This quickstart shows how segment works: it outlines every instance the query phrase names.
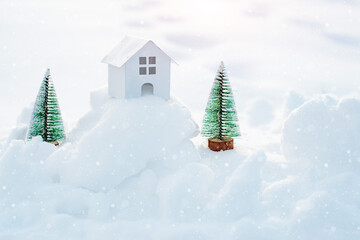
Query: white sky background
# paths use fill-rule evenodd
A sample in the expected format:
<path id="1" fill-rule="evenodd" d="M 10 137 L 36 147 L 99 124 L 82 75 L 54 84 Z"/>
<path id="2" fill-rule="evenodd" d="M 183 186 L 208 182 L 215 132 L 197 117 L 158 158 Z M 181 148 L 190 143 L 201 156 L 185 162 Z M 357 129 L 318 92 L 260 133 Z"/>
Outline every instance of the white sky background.
<path id="1" fill-rule="evenodd" d="M 180 64 L 172 67 L 172 93 L 189 107 L 198 120 L 202 116 L 219 62 L 223 60 L 228 71 L 241 121 L 246 104 L 256 98 L 263 98 L 276 108 L 280 108 L 286 92 L 294 89 L 309 96 L 319 93 L 332 93 L 340 96 L 360 93 L 360 1 L 353 0 L 275 0 L 271 1 L 261 0 L 199 0 L 187 0 L 177 1 L 155 0 L 124 1 L 112 0 L 60 1 L 32 0 L 0 0 L 0 138 L 4 138 L 15 125 L 17 117 L 24 107 L 28 107 L 35 99 L 46 68 L 50 66 L 64 120 L 71 125 L 89 109 L 89 94 L 91 90 L 107 85 L 107 66 L 99 62 L 121 39 L 125 34 L 134 35 L 145 38 L 150 38 Z"/>

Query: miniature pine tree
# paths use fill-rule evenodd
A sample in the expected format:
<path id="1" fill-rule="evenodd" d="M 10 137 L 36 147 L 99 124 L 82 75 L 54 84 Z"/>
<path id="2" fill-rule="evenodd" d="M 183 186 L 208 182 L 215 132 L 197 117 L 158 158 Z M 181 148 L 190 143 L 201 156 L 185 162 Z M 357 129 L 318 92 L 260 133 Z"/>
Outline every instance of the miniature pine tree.
<path id="1" fill-rule="evenodd" d="M 214 81 L 213 87 L 210 94 L 203 122 L 202 135 L 210 138 L 222 140 L 234 137 L 240 136 L 240 132 L 239 127 L 237 122 L 237 118 L 234 101 L 230 84 L 226 74 L 225 69 L 223 62 L 221 63 Z"/>
<path id="2" fill-rule="evenodd" d="M 37 96 L 32 115 L 32 117 L 27 137 L 29 140 L 33 137 L 38 136 L 42 137 L 43 141 L 50 142 L 62 142 L 65 138 L 65 133 L 60 111 L 53 83 L 50 74 L 50 69 L 47 69 L 44 78 Z"/>

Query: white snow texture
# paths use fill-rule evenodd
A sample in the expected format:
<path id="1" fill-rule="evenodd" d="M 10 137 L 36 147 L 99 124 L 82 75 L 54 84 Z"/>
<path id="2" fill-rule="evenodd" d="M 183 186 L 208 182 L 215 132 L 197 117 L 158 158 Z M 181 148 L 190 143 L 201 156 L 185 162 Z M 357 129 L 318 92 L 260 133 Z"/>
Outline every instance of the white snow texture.
<path id="1" fill-rule="evenodd" d="M 327 95 L 302 103 L 291 103 L 292 99 L 297 102 L 300 98 L 291 96 L 286 111 L 291 112 L 283 125 L 281 146 L 285 159 L 276 161 L 262 150 L 212 152 L 204 146 L 195 146 L 190 139 L 198 134 L 198 128 L 187 109 L 175 100 L 166 101 L 153 96 L 127 100 L 108 99 L 105 89 L 91 94 L 92 110 L 82 118 L 70 135 L 67 143 L 58 148 L 42 142 L 40 136 L 27 143 L 22 139 L 24 128 L 20 117 L 19 127 L 13 131 L 0 156 L 0 239 L 187 239 L 274 239 L 278 240 L 299 239 L 360 239 L 360 220 L 359 215 L 360 193 L 359 163 L 360 155 L 360 100 L 353 98 L 339 99 Z M 259 101 L 253 105 L 257 108 L 268 108 L 267 103 Z"/>

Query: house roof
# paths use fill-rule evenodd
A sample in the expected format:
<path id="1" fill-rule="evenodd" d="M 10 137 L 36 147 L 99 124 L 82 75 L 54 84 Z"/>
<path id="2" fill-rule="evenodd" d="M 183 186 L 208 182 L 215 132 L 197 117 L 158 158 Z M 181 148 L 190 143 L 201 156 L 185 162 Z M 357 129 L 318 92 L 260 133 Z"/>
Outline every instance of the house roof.
<path id="1" fill-rule="evenodd" d="M 111 50 L 109 54 L 103 58 L 101 62 L 109 64 L 114 66 L 119 67 L 123 66 L 127 61 L 141 49 L 149 42 L 150 42 L 154 43 L 150 40 L 141 39 L 133 37 L 127 36 L 115 47 L 115 48 Z M 171 58 L 163 51 L 159 48 L 166 56 L 168 56 L 172 62 L 177 63 Z M 155 43 L 154 46 L 158 47 Z"/>

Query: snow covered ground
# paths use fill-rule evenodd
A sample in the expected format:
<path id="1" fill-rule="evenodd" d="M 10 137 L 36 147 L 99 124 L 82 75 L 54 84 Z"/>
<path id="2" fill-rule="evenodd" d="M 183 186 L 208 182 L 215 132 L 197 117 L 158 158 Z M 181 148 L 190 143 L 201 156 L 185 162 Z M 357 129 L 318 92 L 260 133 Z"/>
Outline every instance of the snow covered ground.
<path id="1" fill-rule="evenodd" d="M 92 110 L 82 118 L 70 134 L 66 144 L 58 148 L 50 144 L 42 142 L 40 137 L 26 143 L 22 140 L 25 132 L 22 121 L 29 112 L 26 108 L 19 120 L 19 127 L 13 131 L 3 149 L 0 159 L 0 239 L 285 239 L 358 239 L 360 235 L 359 203 L 360 171 L 359 135 L 355 133 L 360 129 L 360 100 L 355 98 L 338 99 L 332 96 L 324 95 L 306 102 L 291 112 L 282 129 L 281 147 L 284 156 L 271 143 L 259 149 L 251 149 L 245 140 L 237 141 L 236 150 L 224 152 L 212 152 L 203 144 L 195 144 L 190 140 L 198 134 L 198 127 L 185 107 L 174 99 L 168 101 L 152 96 L 128 100 L 109 99 L 105 88 L 91 94 Z"/>
<path id="2" fill-rule="evenodd" d="M 357 1 L 317 0 L 277 0 L 173 1 L 157 0 L 119 1 L 109 0 L 47 1 L 1 0 L 0 5 L 0 194 L 0 239 L 261 239 L 345 239 L 360 239 L 360 178 L 360 134 L 360 67 L 360 5 Z M 152 97 L 123 101 L 108 99 L 104 89 L 89 94 L 92 90 L 106 85 L 107 69 L 99 60 L 118 43 L 125 33 L 152 39 L 180 64 L 172 67 L 172 99 L 168 102 Z M 197 135 L 217 66 L 221 60 L 225 62 L 233 89 L 243 137 L 237 139 L 235 151 L 215 153 L 206 149 L 206 140 Z M 24 138 L 31 110 L 46 67 L 50 67 L 68 133 L 68 142 L 59 149 L 36 138 L 25 145 Z"/>

